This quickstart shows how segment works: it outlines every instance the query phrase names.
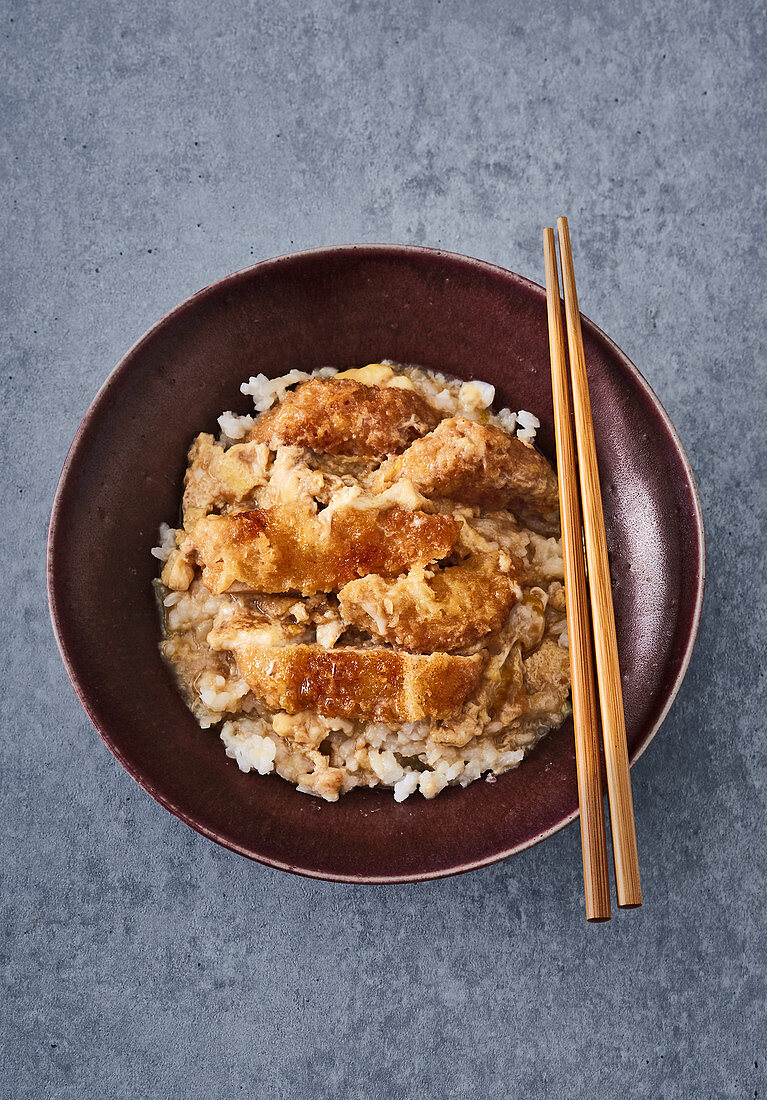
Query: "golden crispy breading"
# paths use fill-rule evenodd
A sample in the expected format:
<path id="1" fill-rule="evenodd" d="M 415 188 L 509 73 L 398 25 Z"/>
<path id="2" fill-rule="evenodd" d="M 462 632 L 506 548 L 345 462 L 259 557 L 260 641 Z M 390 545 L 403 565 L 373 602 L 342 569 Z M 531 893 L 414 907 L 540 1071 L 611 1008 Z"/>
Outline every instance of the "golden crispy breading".
<path id="1" fill-rule="evenodd" d="M 501 628 L 515 602 L 521 595 L 516 570 L 507 553 L 474 554 L 461 564 L 436 571 L 429 579 L 421 566 L 392 581 L 373 574 L 350 582 L 339 593 L 340 612 L 347 623 L 384 640 L 417 652 L 449 651 L 470 645 Z"/>
<path id="2" fill-rule="evenodd" d="M 547 514 L 558 508 L 557 479 L 547 460 L 532 447 L 492 425 L 483 425 L 460 416 L 442 421 L 429 435 L 417 440 L 401 455 L 385 461 L 373 479 L 374 488 L 380 492 L 400 478 L 410 479 L 421 494 L 432 497 L 443 497 L 466 504 L 498 509 L 526 506 Z"/>
<path id="3" fill-rule="evenodd" d="M 348 379 L 315 379 L 302 383 L 277 406 L 259 417 L 250 434 L 251 441 L 268 444 L 274 449 L 279 445 L 295 445 L 330 454 L 354 455 L 363 458 L 379 458 L 402 451 L 415 439 L 434 428 L 440 416 L 423 397 L 411 390 L 367 385 Z"/>
<path id="4" fill-rule="evenodd" d="M 293 714 L 309 710 L 324 716 L 367 719 L 385 722 L 448 718 L 455 715 L 478 686 L 486 658 L 482 655 L 466 657 L 440 653 L 416 656 L 384 649 L 325 648 L 317 645 L 291 645 L 274 648 L 243 641 L 243 631 L 235 631 L 231 644 L 240 673 L 255 696 L 269 708 Z M 216 643 L 221 647 L 225 640 L 219 636 Z"/>
<path id="5" fill-rule="evenodd" d="M 184 480 L 183 511 L 184 523 L 188 524 L 227 504 L 241 503 L 258 486 L 265 485 L 268 479 L 267 468 L 270 453 L 265 445 L 254 442 L 233 445 L 227 450 L 215 443 L 212 435 L 202 432 L 194 441 L 188 455 L 189 463 Z"/>
<path id="6" fill-rule="evenodd" d="M 371 573 L 392 577 L 415 565 L 445 558 L 455 544 L 460 525 L 452 516 L 391 508 L 385 511 L 349 509 L 335 513 L 328 523 L 321 516 L 298 512 L 286 504 L 227 516 L 211 515 L 196 522 L 187 534 L 203 570 L 203 583 L 213 594 L 227 591 L 234 582 L 241 582 L 251 588 L 266 593 L 296 591 L 304 595 L 334 591 L 356 578 Z"/>

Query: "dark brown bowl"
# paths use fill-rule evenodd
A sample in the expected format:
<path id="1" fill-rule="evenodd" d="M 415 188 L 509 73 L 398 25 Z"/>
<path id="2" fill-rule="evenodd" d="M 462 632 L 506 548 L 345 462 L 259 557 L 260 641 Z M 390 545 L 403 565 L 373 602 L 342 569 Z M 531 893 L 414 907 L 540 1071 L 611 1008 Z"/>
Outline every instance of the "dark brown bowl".
<path id="1" fill-rule="evenodd" d="M 500 404 L 533 410 L 542 420 L 538 445 L 553 460 L 552 414 L 544 290 L 515 274 L 474 259 L 416 247 L 364 245 L 319 249 L 264 262 L 207 287 L 162 319 L 121 361 L 91 405 L 67 457 L 54 503 L 49 533 L 48 580 L 52 618 L 64 662 L 84 708 L 114 755 L 150 794 L 187 824 L 234 851 L 277 868 L 322 878 L 365 883 L 414 881 L 464 871 L 505 858 L 552 834 L 577 816 L 572 724 L 568 723 L 544 739 L 522 766 L 497 780 L 444 791 L 434 802 L 415 796 L 398 805 L 387 790 L 355 790 L 333 805 L 300 793 L 277 776 L 244 775 L 226 755 L 215 731 L 202 731 L 183 703 L 158 653 L 159 626 L 151 586 L 157 564 L 150 554 L 160 523 L 176 519 L 187 448 L 197 431 L 214 431 L 221 410 L 249 411 L 238 385 L 253 372 L 276 376 L 295 368 L 346 367 L 386 358 L 493 382 Z M 704 580 L 704 540 L 700 507 L 690 466 L 668 416 L 633 364 L 596 326 L 583 319 L 610 550 L 630 754 L 634 761 L 654 736 L 680 685 L 689 661 L 699 620 Z"/>

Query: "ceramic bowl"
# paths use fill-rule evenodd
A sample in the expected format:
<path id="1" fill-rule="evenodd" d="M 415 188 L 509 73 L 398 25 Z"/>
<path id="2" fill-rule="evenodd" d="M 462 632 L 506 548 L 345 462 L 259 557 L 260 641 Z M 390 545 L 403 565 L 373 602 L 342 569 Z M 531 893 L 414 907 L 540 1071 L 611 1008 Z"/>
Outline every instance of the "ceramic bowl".
<path id="1" fill-rule="evenodd" d="M 50 524 L 48 569 L 51 616 L 69 676 L 90 719 L 120 763 L 161 804 L 197 831 L 240 854 L 277 868 L 321 878 L 367 883 L 415 881 L 465 871 L 508 857 L 554 833 L 578 814 L 571 721 L 546 737 L 520 767 L 488 783 L 446 790 L 432 802 L 415 795 L 398 805 L 388 790 L 355 790 L 333 805 L 300 793 L 279 777 L 245 774 L 226 755 L 215 730 L 202 731 L 186 708 L 158 652 L 159 624 L 151 584 L 158 564 L 150 554 L 160 523 L 177 517 L 187 450 L 196 432 L 215 431 L 221 410 L 250 411 L 238 385 L 251 374 L 281 375 L 292 369 L 342 368 L 387 358 L 493 383 L 499 406 L 532 409 L 542 421 L 537 444 L 554 460 L 545 291 L 522 277 L 474 259 L 417 247 L 364 245 L 320 249 L 265 261 L 201 290 L 154 326 L 124 357 L 94 400 L 77 434 L 61 475 Z M 700 508 L 691 469 L 670 420 L 637 369 L 605 334 L 585 318 L 583 325 L 610 553 L 630 756 L 642 754 L 664 719 L 687 668 L 699 620 L 704 578 L 704 543 Z"/>

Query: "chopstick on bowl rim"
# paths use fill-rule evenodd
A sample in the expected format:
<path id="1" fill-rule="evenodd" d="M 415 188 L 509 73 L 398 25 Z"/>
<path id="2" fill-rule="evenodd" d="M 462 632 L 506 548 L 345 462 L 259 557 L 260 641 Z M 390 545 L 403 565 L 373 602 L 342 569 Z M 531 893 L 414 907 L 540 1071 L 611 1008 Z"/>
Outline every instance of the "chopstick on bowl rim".
<path id="1" fill-rule="evenodd" d="M 593 630 L 595 660 L 602 728 L 618 906 L 622 908 L 641 907 L 642 900 L 621 682 L 610 574 L 592 414 L 568 222 L 564 216 L 557 219 L 565 305 L 576 446 L 582 507 L 583 529 Z"/>
<path id="2" fill-rule="evenodd" d="M 586 915 L 588 921 L 607 921 L 611 916 L 597 710 L 589 610 L 583 551 L 582 523 L 567 371 L 567 362 L 562 318 L 554 230 L 547 228 L 543 232 L 547 299 L 548 325 L 565 578 L 568 635 L 571 669 L 573 711 Z"/>

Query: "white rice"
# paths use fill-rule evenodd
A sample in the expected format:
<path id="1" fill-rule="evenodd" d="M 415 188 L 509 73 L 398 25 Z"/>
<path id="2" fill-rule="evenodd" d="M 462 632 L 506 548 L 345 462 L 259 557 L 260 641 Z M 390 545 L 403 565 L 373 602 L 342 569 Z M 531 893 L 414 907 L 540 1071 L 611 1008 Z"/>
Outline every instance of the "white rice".
<path id="1" fill-rule="evenodd" d="M 245 415 L 237 416 L 230 411 L 226 411 L 217 420 L 223 436 L 231 442 L 237 442 L 243 439 L 255 424 L 256 418 L 249 415 Z"/>
<path id="2" fill-rule="evenodd" d="M 171 528 L 168 524 L 162 523 L 159 530 L 159 544 L 151 549 L 151 554 L 163 563 L 167 561 L 171 553 L 176 547 L 176 534 L 175 529 Z"/>
<path id="3" fill-rule="evenodd" d="M 337 373 L 337 369 L 332 367 L 323 367 L 312 374 L 294 369 L 282 377 L 271 379 L 263 374 L 252 376 L 240 387 L 242 393 L 253 398 L 255 408 L 258 413 L 264 412 L 283 399 L 288 389 L 303 381 L 308 380 L 312 377 L 326 378 L 331 377 Z"/>

